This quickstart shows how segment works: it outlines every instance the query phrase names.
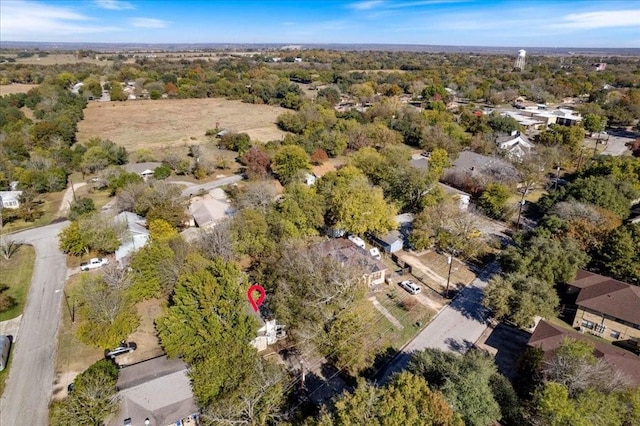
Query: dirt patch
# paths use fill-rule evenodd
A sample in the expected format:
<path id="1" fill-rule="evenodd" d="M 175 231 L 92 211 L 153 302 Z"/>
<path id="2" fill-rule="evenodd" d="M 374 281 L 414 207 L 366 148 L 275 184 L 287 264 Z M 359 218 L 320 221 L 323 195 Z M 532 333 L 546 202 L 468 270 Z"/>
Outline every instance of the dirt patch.
<path id="1" fill-rule="evenodd" d="M 137 350 L 131 353 L 118 358 L 117 362 L 122 365 L 130 364 L 142 361 L 162 355 L 164 352 L 161 347 L 155 329 L 155 321 L 163 312 L 163 301 L 159 299 L 151 299 L 138 303 L 136 306 L 137 312 L 140 319 L 140 324 L 137 330 L 130 336 L 128 340 L 137 343 Z"/>
<path id="2" fill-rule="evenodd" d="M 419 254 L 402 251 L 397 253 L 398 258 L 403 262 L 411 266 L 411 274 L 419 283 L 424 285 L 438 293 L 442 294 L 446 290 L 449 267 L 446 255 L 440 254 L 430 251 Z M 450 290 L 458 289 L 464 287 L 475 278 L 475 274 L 464 264 L 456 259 L 454 259 L 451 271 L 450 284 Z"/>
<path id="3" fill-rule="evenodd" d="M 334 171 L 346 163 L 346 159 L 343 157 L 338 158 L 332 158 L 322 164 L 318 166 L 314 166 L 312 171 L 316 176 L 320 177 L 324 176 L 328 172 Z"/>
<path id="4" fill-rule="evenodd" d="M 25 93 L 34 88 L 38 86 L 37 84 L 22 84 L 17 83 L 13 84 L 5 85 L 0 85 L 0 96 L 17 93 Z"/>
<path id="5" fill-rule="evenodd" d="M 84 120 L 79 123 L 77 136 L 80 143 L 96 136 L 107 139 L 132 151 L 143 148 L 152 150 L 170 146 L 185 146 L 189 144 L 210 143 L 210 139 L 204 135 L 206 130 L 215 128 L 217 123 L 219 128 L 226 128 L 233 132 L 245 132 L 254 140 L 262 141 L 279 140 L 285 135 L 275 124 L 277 117 L 287 110 L 277 106 L 257 105 L 215 98 L 216 99 L 185 99 L 145 100 L 121 102 L 92 102 L 84 111 Z"/>

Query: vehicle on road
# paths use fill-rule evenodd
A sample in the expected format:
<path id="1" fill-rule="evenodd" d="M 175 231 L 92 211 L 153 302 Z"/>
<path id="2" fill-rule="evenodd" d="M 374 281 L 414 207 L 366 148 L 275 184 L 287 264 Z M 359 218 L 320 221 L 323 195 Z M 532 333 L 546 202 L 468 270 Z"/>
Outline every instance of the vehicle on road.
<path id="1" fill-rule="evenodd" d="M 87 271 L 93 269 L 99 268 L 109 263 L 109 260 L 105 258 L 93 258 L 86 262 L 81 263 L 80 268 L 83 271 Z"/>
<path id="2" fill-rule="evenodd" d="M 105 351 L 105 358 L 109 358 L 113 359 L 117 356 L 135 351 L 137 347 L 136 343 L 132 342 L 122 342 L 119 346 L 111 350 L 107 349 Z"/>
<path id="3" fill-rule="evenodd" d="M 4 370 L 7 364 L 8 360 L 11 343 L 9 336 L 2 335 L 0 338 L 0 371 Z"/>
<path id="4" fill-rule="evenodd" d="M 401 287 L 411 294 L 413 295 L 420 294 L 421 292 L 421 288 L 416 284 L 412 281 L 408 280 L 397 283 Z"/>

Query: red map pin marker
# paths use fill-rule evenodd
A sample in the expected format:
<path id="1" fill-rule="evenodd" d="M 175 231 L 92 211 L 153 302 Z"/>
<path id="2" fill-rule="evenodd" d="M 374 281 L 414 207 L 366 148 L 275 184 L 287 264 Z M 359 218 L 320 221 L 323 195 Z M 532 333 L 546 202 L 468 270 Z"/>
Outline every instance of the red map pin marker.
<path id="1" fill-rule="evenodd" d="M 247 297 L 254 311 L 257 312 L 259 307 L 265 299 L 265 289 L 261 286 L 256 284 L 249 287 L 247 293 Z M 253 299 L 253 292 L 256 291 L 260 293 L 256 300 Z"/>

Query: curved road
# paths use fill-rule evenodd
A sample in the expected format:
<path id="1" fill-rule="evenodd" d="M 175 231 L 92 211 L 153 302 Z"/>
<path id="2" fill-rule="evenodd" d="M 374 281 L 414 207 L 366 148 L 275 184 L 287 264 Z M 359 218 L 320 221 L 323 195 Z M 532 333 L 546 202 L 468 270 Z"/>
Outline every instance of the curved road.
<path id="1" fill-rule="evenodd" d="M 36 252 L 35 262 L 31 285 L 18 334 L 15 338 L 11 356 L 11 366 L 3 396 L 0 400 L 0 425 L 48 425 L 48 405 L 52 394 L 56 345 L 56 336 L 58 328 L 63 291 L 67 272 L 65 255 L 58 249 L 58 234 L 69 222 L 66 221 L 20 232 L 10 236 L 16 241 L 33 245 Z"/>

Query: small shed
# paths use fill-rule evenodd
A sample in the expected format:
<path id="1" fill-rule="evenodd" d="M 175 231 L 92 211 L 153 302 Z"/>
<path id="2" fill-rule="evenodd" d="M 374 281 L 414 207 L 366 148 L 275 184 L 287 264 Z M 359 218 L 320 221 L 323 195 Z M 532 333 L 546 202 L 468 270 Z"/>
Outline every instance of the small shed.
<path id="1" fill-rule="evenodd" d="M 372 236 L 373 241 L 382 248 L 385 252 L 390 253 L 394 253 L 401 250 L 403 247 L 403 240 L 402 236 L 400 232 L 395 230 L 381 236 Z"/>

